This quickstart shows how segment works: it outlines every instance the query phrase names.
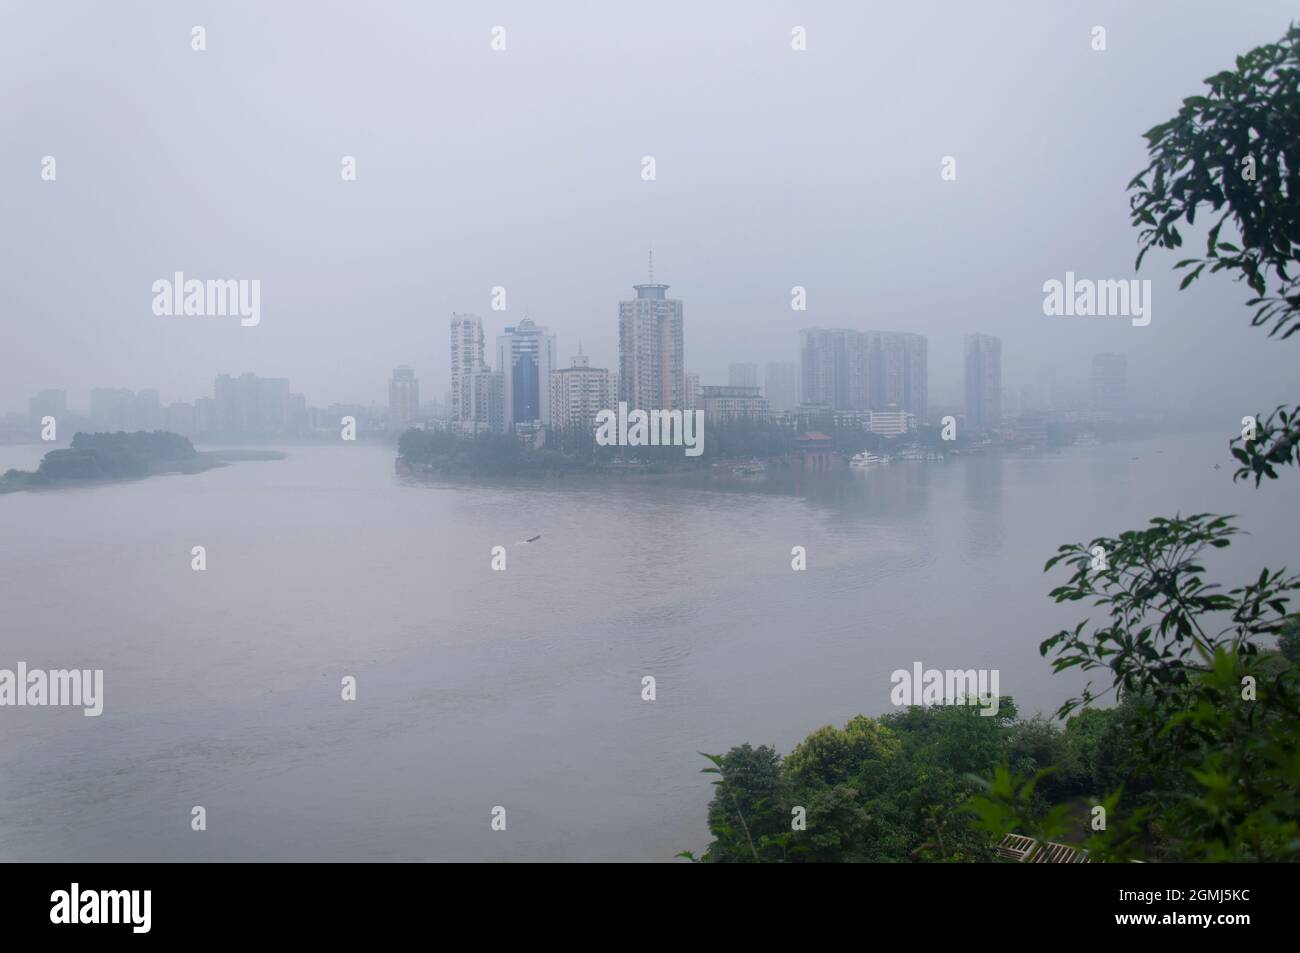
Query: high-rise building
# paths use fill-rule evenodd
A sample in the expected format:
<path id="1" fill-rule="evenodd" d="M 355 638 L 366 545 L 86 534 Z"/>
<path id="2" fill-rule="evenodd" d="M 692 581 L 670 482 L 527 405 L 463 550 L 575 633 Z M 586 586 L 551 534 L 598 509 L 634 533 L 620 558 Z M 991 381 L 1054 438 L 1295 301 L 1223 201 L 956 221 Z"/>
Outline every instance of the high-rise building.
<path id="1" fill-rule="evenodd" d="M 290 394 L 289 380 L 285 378 L 262 378 L 250 372 L 235 378 L 229 375 L 219 375 L 214 382 L 215 418 L 215 433 L 234 437 L 251 436 L 261 437 L 283 435 L 290 432 L 293 419 L 293 405 Z"/>
<path id="2" fill-rule="evenodd" d="M 729 366 L 729 385 L 733 387 L 759 387 L 757 363 L 734 363 Z"/>
<path id="3" fill-rule="evenodd" d="M 530 318 L 524 317 L 517 326 L 505 328 L 504 333 L 497 338 L 497 366 L 503 376 L 505 422 L 508 430 L 516 424 L 549 426 L 551 422 L 549 378 L 555 366 L 555 337 L 547 333 L 547 329 L 536 325 Z"/>
<path id="4" fill-rule="evenodd" d="M 619 302 L 619 399 L 628 403 L 630 409 L 661 410 L 682 409 L 686 407 L 686 387 L 683 344 L 683 308 L 681 300 L 667 298 L 668 285 L 654 283 L 652 267 L 649 283 L 635 285 L 636 298 Z"/>
<path id="5" fill-rule="evenodd" d="M 217 407 L 215 398 L 197 398 L 194 404 L 194 434 L 199 435 L 209 435 L 217 432 Z"/>
<path id="6" fill-rule="evenodd" d="M 1093 409 L 1104 413 L 1119 414 L 1126 410 L 1128 401 L 1127 386 L 1128 369 L 1127 360 L 1124 355 L 1115 353 L 1102 353 L 1093 356 L 1091 373 L 1092 399 Z"/>
<path id="7" fill-rule="evenodd" d="M 450 322 L 451 389 L 450 396 L 450 416 L 453 421 L 471 420 L 466 410 L 465 376 L 486 370 L 484 349 L 485 343 L 482 319 L 475 315 L 460 315 L 453 313 Z"/>
<path id="8" fill-rule="evenodd" d="M 761 395 L 758 387 L 704 385 L 697 399 L 697 407 L 704 411 L 704 419 L 711 427 L 742 419 L 748 419 L 757 422 L 767 421 L 769 414 L 768 400 Z"/>
<path id="9" fill-rule="evenodd" d="M 462 432 L 475 433 L 486 432 L 503 433 L 507 430 L 504 395 L 504 376 L 502 372 L 489 370 L 485 367 L 477 371 L 463 375 L 461 383 L 462 394 L 461 415 L 456 425 Z"/>
<path id="10" fill-rule="evenodd" d="M 981 334 L 970 334 L 965 337 L 965 372 L 966 424 L 969 429 L 978 432 L 995 429 L 1001 424 L 1002 408 L 1001 342 L 999 338 Z"/>
<path id="11" fill-rule="evenodd" d="M 164 411 L 164 427 L 166 431 L 189 437 L 195 436 L 196 432 L 195 406 L 189 403 L 173 402 Z"/>
<path id="12" fill-rule="evenodd" d="M 870 351 L 870 410 L 888 410 L 892 406 L 925 420 L 928 413 L 928 341 L 924 335 L 901 332 L 867 332 Z"/>
<path id="13" fill-rule="evenodd" d="M 700 374 L 693 372 L 688 372 L 686 376 L 685 397 L 684 397 L 686 409 L 693 409 L 698 406 L 698 402 L 700 391 Z"/>
<path id="14" fill-rule="evenodd" d="M 798 381 L 798 366 L 792 362 L 767 362 L 765 369 L 763 394 L 768 401 L 770 410 L 774 412 L 791 412 L 799 402 Z"/>
<path id="15" fill-rule="evenodd" d="M 551 426 L 558 431 L 573 428 L 594 428 L 597 413 L 605 409 L 614 409 L 611 399 L 608 369 L 590 367 L 590 358 L 582 353 L 580 345 L 578 355 L 572 357 L 570 367 L 553 371 L 551 375 Z"/>
<path id="16" fill-rule="evenodd" d="M 823 405 L 835 409 L 843 410 L 866 406 L 865 378 L 854 382 L 853 400 L 850 395 L 850 352 L 860 349 L 860 334 L 850 330 L 811 328 L 800 330 L 801 384 L 801 402 L 807 404 Z M 865 372 L 865 364 L 860 371 Z"/>
<path id="17" fill-rule="evenodd" d="M 813 328 L 801 330 L 801 398 L 803 403 L 827 406 L 839 411 L 884 410 L 893 405 L 922 419 L 928 414 L 927 340 L 922 334 Z"/>
<path id="18" fill-rule="evenodd" d="M 413 369 L 405 364 L 393 369 L 389 384 L 389 429 L 394 430 L 404 430 L 412 425 L 420 414 L 419 384 Z"/>
<path id="19" fill-rule="evenodd" d="M 136 430 L 153 431 L 162 429 L 165 421 L 164 411 L 161 405 L 159 392 L 155 389 L 145 389 L 136 393 L 134 403 L 133 423 Z"/>

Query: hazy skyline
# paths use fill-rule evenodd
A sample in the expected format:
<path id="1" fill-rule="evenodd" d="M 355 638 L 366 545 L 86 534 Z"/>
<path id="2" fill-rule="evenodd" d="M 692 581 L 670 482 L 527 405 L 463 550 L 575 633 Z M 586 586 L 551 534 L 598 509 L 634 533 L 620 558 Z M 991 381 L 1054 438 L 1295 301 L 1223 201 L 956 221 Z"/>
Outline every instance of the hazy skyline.
<path id="1" fill-rule="evenodd" d="M 385 402 L 392 368 L 412 365 L 426 399 L 441 399 L 449 384 L 448 319 L 453 311 L 481 314 L 489 340 L 527 314 L 556 334 L 559 367 L 582 345 L 594 365 L 617 368 L 618 305 L 646 275 L 647 249 L 654 247 L 656 275 L 684 305 L 686 367 L 707 383 L 725 383 L 729 363 L 798 360 L 798 329 L 811 326 L 920 332 L 929 336 L 931 403 L 960 402 L 963 335 L 976 331 L 1002 337 L 1005 386 L 1018 391 L 1051 367 L 1060 381 L 1084 381 L 1095 352 L 1126 354 L 1133 399 L 1222 412 L 1225 424 L 1291 397 L 1293 354 L 1249 324 L 1248 288 L 1216 275 L 1178 293 L 1177 252 L 1152 253 L 1137 276 L 1153 282 L 1152 324 L 1133 328 L 1125 318 L 1044 317 L 1042 283 L 1053 278 L 1131 279 L 1137 244 L 1123 188 L 1145 164 L 1144 133 L 1246 49 L 1278 39 L 1294 11 L 1278 1 L 1239 8 L 1163 3 L 1059 9 L 1028 3 L 988 10 L 944 2 L 891 7 L 663 3 L 640 11 L 584 3 L 424 8 L 227 4 L 83 6 L 10 2 L 0 9 L 0 298 L 5 309 L 0 412 L 21 410 L 37 390 L 62 387 L 79 408 L 92 387 L 159 388 L 164 403 L 207 395 L 217 373 L 286 377 L 312 404 Z M 151 283 L 179 271 L 193 277 L 261 280 L 261 322 L 153 315 Z M 808 311 L 790 310 L 791 286 L 807 288 Z M 508 311 L 490 310 L 491 288 L 507 287 Z M 356 156 L 357 181 L 341 180 L 341 157 Z M 1107 28 L 1107 51 L 1090 49 L 1092 26 Z M 57 181 L 41 181 L 42 156 L 56 157 Z M 957 181 L 940 179 L 942 157 L 957 158 Z M 807 28 L 807 51 L 791 50 L 793 26 Z M 191 50 L 192 26 L 206 27 L 207 50 Z M 641 180 L 643 155 L 655 156 L 657 181 Z M 506 27 L 506 51 L 491 50 L 492 27 Z"/>

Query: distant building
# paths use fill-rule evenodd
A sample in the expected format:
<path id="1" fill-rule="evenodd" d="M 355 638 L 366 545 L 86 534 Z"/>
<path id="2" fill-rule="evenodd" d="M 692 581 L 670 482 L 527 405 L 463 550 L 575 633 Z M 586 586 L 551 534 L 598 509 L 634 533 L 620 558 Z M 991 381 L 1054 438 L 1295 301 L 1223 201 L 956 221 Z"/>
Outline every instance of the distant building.
<path id="1" fill-rule="evenodd" d="M 911 333 L 810 328 L 800 331 L 800 375 L 801 403 L 828 405 L 836 410 L 885 410 L 892 404 L 924 420 L 928 413 L 928 341 L 923 335 Z"/>
<path id="2" fill-rule="evenodd" d="M 503 433 L 507 430 L 505 407 L 504 375 L 499 371 L 491 371 L 484 368 L 461 378 L 462 389 L 461 416 L 456 425 L 461 432 L 474 433 L 486 432 Z"/>
<path id="3" fill-rule="evenodd" d="M 700 374 L 693 372 L 687 372 L 686 377 L 685 400 L 685 405 L 687 409 L 693 409 L 697 407 L 700 391 Z"/>
<path id="4" fill-rule="evenodd" d="M 214 434 L 217 429 L 217 418 L 216 401 L 212 398 L 198 398 L 194 404 L 194 435 L 201 435 Z"/>
<path id="5" fill-rule="evenodd" d="M 965 340 L 965 366 L 966 426 L 976 432 L 995 430 L 1000 425 L 1002 416 L 1002 387 L 1001 342 L 999 338 L 981 334 L 969 334 Z"/>
<path id="6" fill-rule="evenodd" d="M 795 439 L 797 456 L 804 470 L 819 472 L 842 468 L 846 463 L 844 456 L 835 451 L 833 438 L 821 432 L 800 433 Z"/>
<path id="7" fill-rule="evenodd" d="M 460 315 L 453 313 L 450 322 L 451 389 L 449 399 L 449 411 L 452 421 L 469 420 L 466 414 L 467 395 L 464 391 L 466 376 L 487 370 L 485 359 L 485 342 L 482 319 L 475 315 Z"/>
<path id="8" fill-rule="evenodd" d="M 40 427 L 42 419 L 47 416 L 53 416 L 60 425 L 67 415 L 67 401 L 66 392 L 62 390 L 43 390 L 28 400 L 28 424 L 33 427 Z"/>
<path id="9" fill-rule="evenodd" d="M 389 384 L 389 411 L 388 424 L 390 430 L 403 431 L 410 427 L 420 415 L 419 384 L 413 369 L 403 364 L 393 370 Z"/>
<path id="10" fill-rule="evenodd" d="M 619 399 L 628 403 L 630 409 L 661 410 L 682 409 L 686 407 L 686 388 L 683 341 L 683 306 L 680 300 L 667 298 L 668 285 L 654 283 L 652 267 L 649 283 L 635 285 L 636 299 L 619 301 Z"/>
<path id="11" fill-rule="evenodd" d="M 225 437 L 266 437 L 287 435 L 292 432 L 294 409 L 288 378 L 262 378 L 249 372 L 236 378 L 229 375 L 220 375 L 214 380 L 215 425 L 211 433 Z"/>
<path id="12" fill-rule="evenodd" d="M 928 419 L 928 342 L 925 336 L 913 333 L 893 332 L 864 332 L 869 350 L 869 395 L 870 409 L 874 411 L 895 407 L 913 414 L 920 420 Z"/>
<path id="13" fill-rule="evenodd" d="M 733 387 L 759 387 L 757 364 L 751 363 L 734 363 L 729 366 L 729 385 Z"/>
<path id="14" fill-rule="evenodd" d="M 1092 404 L 1094 411 L 1116 415 L 1124 413 L 1128 405 L 1128 365 L 1125 355 L 1114 353 L 1102 353 L 1094 356 L 1091 370 Z"/>
<path id="15" fill-rule="evenodd" d="M 768 362 L 765 368 L 763 392 L 768 401 L 771 412 L 786 412 L 794 410 L 799 401 L 798 374 L 798 365 L 792 362 Z"/>
<path id="16" fill-rule="evenodd" d="M 721 386 L 704 385 L 697 400 L 697 408 L 704 411 L 704 419 L 711 427 L 743 419 L 766 423 L 769 416 L 768 400 L 760 395 L 759 387 Z"/>
<path id="17" fill-rule="evenodd" d="M 164 409 L 164 430 L 188 437 L 196 436 L 195 423 L 195 408 L 193 404 L 180 402 L 173 402 Z"/>
<path id="18" fill-rule="evenodd" d="M 145 389 L 136 393 L 134 402 L 133 417 L 133 429 L 148 431 L 155 431 L 163 428 L 165 417 L 161 404 L 159 392 L 155 389 Z"/>
<path id="19" fill-rule="evenodd" d="M 534 425 L 549 426 L 551 422 L 550 395 L 550 377 L 555 365 L 555 337 L 547 333 L 547 329 L 536 325 L 530 318 L 524 317 L 515 327 L 507 327 L 502 335 L 497 338 L 497 366 L 503 376 L 503 402 L 506 428 L 510 429 L 516 425 Z"/>
<path id="20" fill-rule="evenodd" d="M 557 430 L 566 430 L 570 428 L 594 428 L 597 414 L 603 409 L 613 409 L 617 401 L 611 401 L 608 369 L 590 367 L 589 357 L 581 353 L 581 345 L 577 356 L 572 357 L 570 367 L 553 371 L 551 375 L 551 393 L 550 402 L 551 426 Z"/>
<path id="21" fill-rule="evenodd" d="M 894 408 L 887 410 L 870 412 L 868 428 L 871 433 L 891 438 L 903 435 L 916 427 L 916 416 Z"/>

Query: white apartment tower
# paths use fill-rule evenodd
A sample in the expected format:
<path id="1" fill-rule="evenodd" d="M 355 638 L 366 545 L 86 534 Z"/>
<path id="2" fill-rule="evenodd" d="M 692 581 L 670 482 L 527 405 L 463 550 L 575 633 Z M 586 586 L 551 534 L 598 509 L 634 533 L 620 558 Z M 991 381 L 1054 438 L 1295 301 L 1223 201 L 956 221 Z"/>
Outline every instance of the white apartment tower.
<path id="1" fill-rule="evenodd" d="M 487 370 L 484 357 L 484 335 L 482 319 L 475 315 L 460 315 L 452 313 L 450 324 L 451 390 L 451 406 L 447 409 L 453 422 L 469 420 L 467 395 L 465 391 L 466 379 L 469 375 Z"/>
<path id="2" fill-rule="evenodd" d="M 683 308 L 681 300 L 667 298 L 666 293 L 669 285 L 654 282 L 652 258 L 649 283 L 635 285 L 636 298 L 619 302 L 619 400 L 627 402 L 630 409 L 665 410 L 686 409 L 686 381 L 683 346 Z"/>
<path id="3" fill-rule="evenodd" d="M 616 401 L 611 400 L 609 373 L 607 369 L 590 367 L 589 356 L 582 354 L 580 345 L 578 355 L 571 358 L 571 367 L 552 371 L 550 387 L 551 391 L 550 405 L 551 425 L 555 430 L 565 430 L 571 428 L 594 428 L 597 414 L 604 409 L 612 409 Z"/>

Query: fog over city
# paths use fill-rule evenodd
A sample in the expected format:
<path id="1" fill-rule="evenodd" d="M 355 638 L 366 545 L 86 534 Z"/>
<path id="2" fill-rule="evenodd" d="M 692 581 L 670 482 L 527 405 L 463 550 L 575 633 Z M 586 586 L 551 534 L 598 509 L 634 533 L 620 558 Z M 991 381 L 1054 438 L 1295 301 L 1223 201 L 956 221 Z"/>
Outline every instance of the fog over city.
<path id="1" fill-rule="evenodd" d="M 973 874 L 956 890 L 890 875 L 876 900 L 896 924 L 1015 921 L 1024 935 L 1092 922 L 1241 925 L 1253 881 L 1202 874 L 1169 888 L 1168 863 L 1268 864 L 1300 860 L 1300 516 L 1294 487 L 1300 452 L 1300 164 L 1300 17 L 1282 0 L 1097 2 L 604 2 L 0 0 L 0 862 L 40 864 L 17 908 L 42 929 L 90 925 L 144 933 L 233 922 L 311 925 L 321 897 L 344 896 L 357 924 L 405 924 L 406 868 L 284 873 L 272 863 L 528 862 L 1090 864 L 1089 879 Z"/>
<path id="2" fill-rule="evenodd" d="M 1128 356 L 1130 399 L 1148 409 L 1193 411 L 1214 429 L 1285 400 L 1295 355 L 1248 328 L 1248 288 L 1214 275 L 1179 293 L 1174 251 L 1150 255 L 1139 273 L 1124 187 L 1146 163 L 1143 134 L 1241 51 L 1274 40 L 1294 9 L 1281 1 L 1206 7 L 1191 18 L 1182 3 L 975 4 L 500 4 L 8 3 L 0 7 L 0 327 L 0 413 L 25 413 L 28 398 L 46 388 L 66 389 L 70 408 L 86 409 L 91 388 L 159 389 L 163 405 L 208 396 L 219 373 L 284 378 L 311 404 L 386 402 L 389 374 L 400 363 L 414 367 L 424 398 L 441 401 L 450 384 L 447 321 L 453 312 L 481 314 L 489 341 L 527 314 L 556 337 L 560 366 L 581 346 L 596 367 L 618 367 L 618 303 L 646 278 L 651 247 L 657 276 L 684 305 L 685 364 L 705 384 L 725 384 L 732 362 L 798 361 L 798 329 L 816 327 L 913 332 L 928 335 L 930 404 L 962 401 L 962 336 L 976 331 L 1001 337 L 1004 389 L 1086 387 L 1092 354 L 1110 351 Z M 260 280 L 261 322 L 245 328 L 236 317 L 156 316 L 151 285 L 180 271 L 188 277 Z M 1086 279 L 1151 279 L 1151 324 L 1136 328 L 1124 317 L 1045 316 L 1043 283 L 1070 273 Z M 197 55 L 187 40 L 194 23 L 207 28 L 207 50 Z M 1096 23 L 1107 29 L 1107 50 L 1093 51 L 1085 38 Z M 791 55 L 793 23 L 806 27 L 807 52 Z M 791 287 L 807 288 L 807 312 L 791 310 Z M 355 156 L 356 181 L 341 180 L 341 157 Z M 57 183 L 39 175 L 45 156 L 57 159 Z M 495 286 L 508 290 L 507 311 L 490 308 Z M 505 25 L 506 50 L 491 49 L 493 26 Z M 941 179 L 943 157 L 955 158 L 956 180 Z M 655 157 L 656 179 L 642 179 L 642 157 Z"/>

